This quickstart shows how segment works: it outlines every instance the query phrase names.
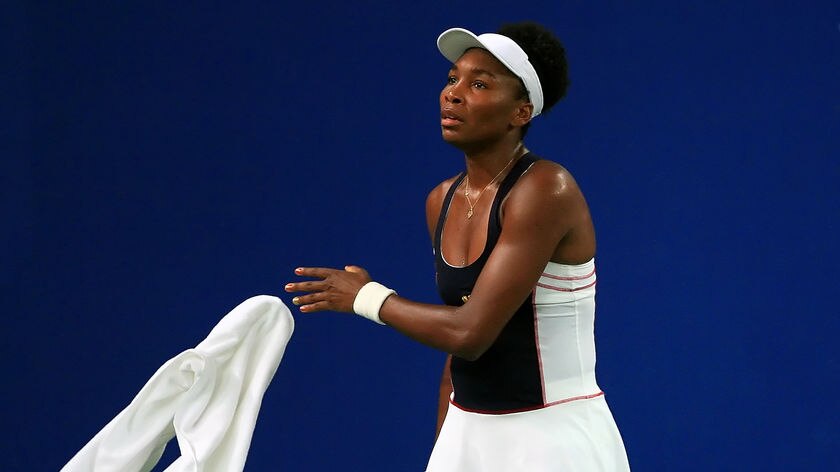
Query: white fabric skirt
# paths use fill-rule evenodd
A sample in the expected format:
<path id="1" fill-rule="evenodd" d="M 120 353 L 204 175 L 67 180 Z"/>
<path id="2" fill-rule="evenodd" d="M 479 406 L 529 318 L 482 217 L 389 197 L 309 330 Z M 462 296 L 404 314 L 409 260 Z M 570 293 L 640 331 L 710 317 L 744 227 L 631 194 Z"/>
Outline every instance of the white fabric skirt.
<path id="1" fill-rule="evenodd" d="M 610 472 L 630 470 L 622 439 L 603 395 L 591 398 L 576 400 L 530 411 L 497 415 L 467 412 L 450 403 L 445 421 L 428 463 L 427 472 L 514 472 L 519 471 Z"/>

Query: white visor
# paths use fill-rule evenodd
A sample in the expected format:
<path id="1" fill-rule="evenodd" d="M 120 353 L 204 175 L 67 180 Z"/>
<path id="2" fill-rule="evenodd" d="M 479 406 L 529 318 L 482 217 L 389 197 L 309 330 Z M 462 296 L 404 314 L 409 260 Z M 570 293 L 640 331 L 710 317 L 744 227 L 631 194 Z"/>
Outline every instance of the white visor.
<path id="1" fill-rule="evenodd" d="M 456 62 L 466 50 L 477 47 L 488 51 L 524 83 L 533 107 L 532 118 L 540 114 L 543 107 L 543 93 L 539 78 L 525 51 L 513 40 L 503 35 L 492 33 L 487 33 L 477 36 L 468 30 L 460 28 L 452 28 L 445 31 L 438 37 L 437 42 L 438 50 L 451 62 Z"/>

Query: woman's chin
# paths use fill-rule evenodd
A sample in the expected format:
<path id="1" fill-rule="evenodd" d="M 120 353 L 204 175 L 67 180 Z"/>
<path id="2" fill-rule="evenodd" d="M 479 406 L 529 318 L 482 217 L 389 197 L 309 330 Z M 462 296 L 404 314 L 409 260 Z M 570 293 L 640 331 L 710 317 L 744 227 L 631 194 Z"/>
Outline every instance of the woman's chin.
<path id="1" fill-rule="evenodd" d="M 455 130 L 451 128 L 442 127 L 441 132 L 442 139 L 446 142 L 450 144 L 456 145 L 463 141 L 463 137 Z"/>

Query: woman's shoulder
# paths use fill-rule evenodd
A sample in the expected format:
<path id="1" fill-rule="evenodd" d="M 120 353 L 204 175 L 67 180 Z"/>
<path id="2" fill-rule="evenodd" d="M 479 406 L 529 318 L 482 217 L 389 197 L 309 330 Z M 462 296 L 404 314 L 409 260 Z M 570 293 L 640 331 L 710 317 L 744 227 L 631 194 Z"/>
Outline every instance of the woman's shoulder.
<path id="1" fill-rule="evenodd" d="M 434 234 L 436 226 L 440 213 L 444 198 L 452 186 L 461 174 L 458 174 L 447 179 L 440 183 L 429 192 L 426 201 L 426 212 L 427 224 L 430 235 L 434 240 Z"/>
<path id="2" fill-rule="evenodd" d="M 528 211 L 537 211 L 546 215 L 574 212 L 579 208 L 585 208 L 585 199 L 572 174 L 563 166 L 556 162 L 540 157 L 521 175 L 503 201 L 503 214 L 508 214 L 510 209 L 518 209 Z"/>
<path id="3" fill-rule="evenodd" d="M 457 174 L 441 182 L 430 191 L 427 197 L 427 205 L 435 205 L 439 206 L 443 201 L 446 194 L 454 183 L 462 174 Z"/>
<path id="4" fill-rule="evenodd" d="M 554 161 L 535 155 L 536 159 L 533 163 L 522 175 L 514 188 L 519 187 L 524 190 L 529 189 L 544 193 L 548 196 L 555 193 L 566 193 L 570 191 L 579 191 L 577 183 L 571 173 L 562 165 Z"/>

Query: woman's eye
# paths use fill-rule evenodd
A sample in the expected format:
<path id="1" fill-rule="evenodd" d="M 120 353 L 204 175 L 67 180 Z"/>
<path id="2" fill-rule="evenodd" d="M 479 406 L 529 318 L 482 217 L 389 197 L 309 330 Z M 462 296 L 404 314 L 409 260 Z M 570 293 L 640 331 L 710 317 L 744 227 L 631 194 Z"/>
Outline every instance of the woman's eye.
<path id="1" fill-rule="evenodd" d="M 449 76 L 447 79 L 447 84 L 455 84 L 456 82 L 456 78 L 453 76 Z"/>
<path id="2" fill-rule="evenodd" d="M 473 84 L 473 86 L 480 89 L 484 89 L 487 88 L 485 83 L 481 81 L 475 81 Z"/>

